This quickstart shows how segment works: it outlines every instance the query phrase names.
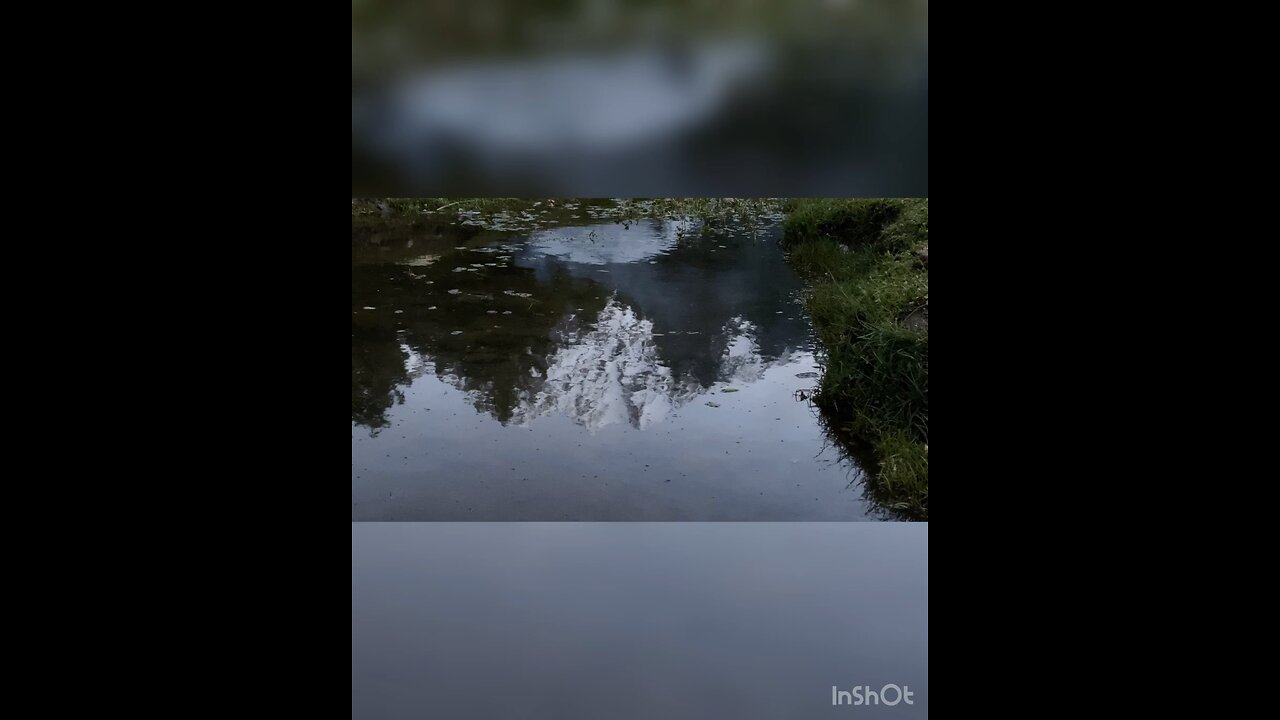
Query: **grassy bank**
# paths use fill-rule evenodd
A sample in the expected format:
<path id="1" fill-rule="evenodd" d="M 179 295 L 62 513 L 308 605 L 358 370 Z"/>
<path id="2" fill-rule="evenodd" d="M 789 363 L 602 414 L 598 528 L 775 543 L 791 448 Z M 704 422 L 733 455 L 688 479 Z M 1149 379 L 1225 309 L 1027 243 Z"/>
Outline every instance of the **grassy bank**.
<path id="1" fill-rule="evenodd" d="M 874 495 L 888 507 L 916 519 L 928 519 L 928 199 L 895 199 L 891 200 L 797 200 L 789 205 L 784 238 L 792 264 L 812 283 L 808 306 L 825 352 L 825 371 L 815 401 L 835 423 L 839 432 L 870 449 L 869 484 Z"/>

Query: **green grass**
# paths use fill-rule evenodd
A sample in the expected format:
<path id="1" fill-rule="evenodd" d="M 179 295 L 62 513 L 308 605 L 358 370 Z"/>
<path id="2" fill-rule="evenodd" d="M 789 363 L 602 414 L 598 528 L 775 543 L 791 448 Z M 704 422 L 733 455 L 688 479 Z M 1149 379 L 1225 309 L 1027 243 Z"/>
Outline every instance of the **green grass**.
<path id="1" fill-rule="evenodd" d="M 870 490 L 886 506 L 912 518 L 928 519 L 928 271 L 918 253 L 928 245 L 928 199 L 895 199 L 891 200 L 799 200 L 789 202 L 784 238 L 791 261 L 812 284 L 807 304 L 824 350 L 824 375 L 814 401 L 836 419 L 840 430 L 871 448 L 874 468 L 868 468 Z"/>

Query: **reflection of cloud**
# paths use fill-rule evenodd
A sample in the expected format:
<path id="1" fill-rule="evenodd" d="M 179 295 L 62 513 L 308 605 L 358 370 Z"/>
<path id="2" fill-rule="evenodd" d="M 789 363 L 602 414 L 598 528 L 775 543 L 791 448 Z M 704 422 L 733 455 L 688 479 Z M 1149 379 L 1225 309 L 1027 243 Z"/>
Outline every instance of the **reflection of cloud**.
<path id="1" fill-rule="evenodd" d="M 727 321 L 724 331 L 729 339 L 722 357 L 717 376 L 721 382 L 751 383 L 761 379 L 768 368 L 778 365 L 788 364 L 791 360 L 791 349 L 784 350 L 777 358 L 766 360 L 762 355 L 756 338 L 757 326 L 739 315 Z"/>
<path id="2" fill-rule="evenodd" d="M 404 360 L 404 369 L 409 383 L 434 369 L 434 364 L 407 344 L 401 341 L 400 347 Z"/>
<path id="3" fill-rule="evenodd" d="M 510 422 L 524 427 L 539 417 L 561 415 L 568 417 L 594 432 L 610 425 L 625 424 L 644 430 L 662 423 L 674 411 L 701 395 L 706 389 L 692 377 L 678 377 L 659 355 L 652 321 L 640 317 L 634 310 L 613 297 L 593 320 L 569 315 L 554 332 L 560 346 L 547 358 L 545 374 L 534 365 L 529 368 L 528 385 L 509 389 L 514 396 Z M 721 330 L 728 337 L 716 376 L 720 382 L 746 385 L 761 380 L 768 368 L 791 363 L 794 355 L 789 349 L 771 360 L 763 356 L 756 338 L 757 327 L 740 316 L 730 319 Z M 433 360 L 401 344 L 408 381 L 433 372 L 439 379 L 464 392 L 476 409 L 491 412 L 496 388 L 492 380 L 481 382 L 459 375 L 454 367 L 438 367 Z"/>
<path id="4" fill-rule="evenodd" d="M 517 412 L 518 423 L 527 423 L 535 417 L 554 413 L 570 416 L 593 431 L 615 423 L 626 423 L 644 429 L 662 421 L 676 408 L 697 395 L 698 387 L 677 381 L 657 356 L 652 321 L 640 319 L 633 310 L 614 300 L 610 301 L 597 318 L 595 328 L 579 335 L 568 337 L 569 342 L 551 357 L 542 388 L 527 406 Z"/>
<path id="5" fill-rule="evenodd" d="M 759 346 L 754 336 L 754 324 L 736 316 L 725 325 L 730 337 L 726 346 L 717 375 L 722 382 L 751 382 L 760 378 L 763 374 L 764 364 L 759 352 Z"/>
<path id="6" fill-rule="evenodd" d="M 628 225 L 593 225 L 589 227 L 564 227 L 541 230 L 532 234 L 523 254 L 525 258 L 552 257 L 571 263 L 594 264 L 630 263 L 645 260 L 667 253 L 676 247 L 680 235 L 693 229 L 694 223 L 685 221 L 642 221 Z"/>

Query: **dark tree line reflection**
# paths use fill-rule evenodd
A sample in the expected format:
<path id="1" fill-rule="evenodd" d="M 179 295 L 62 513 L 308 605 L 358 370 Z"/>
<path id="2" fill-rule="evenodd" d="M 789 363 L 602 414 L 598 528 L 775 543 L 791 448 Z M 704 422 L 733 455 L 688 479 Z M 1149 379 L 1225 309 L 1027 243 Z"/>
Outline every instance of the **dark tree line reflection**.
<path id="1" fill-rule="evenodd" d="M 465 226 L 353 218 L 352 307 L 352 422 L 375 431 L 388 425 L 388 413 L 415 378 L 427 372 L 465 392 L 472 405 L 503 423 L 524 423 L 540 415 L 562 414 L 593 428 L 618 421 L 645 428 L 716 382 L 748 383 L 809 341 L 794 298 L 800 287 L 772 237 L 756 237 L 729 227 L 718 233 L 684 236 L 687 227 L 661 220 L 549 229 L 502 241 L 493 232 Z"/>

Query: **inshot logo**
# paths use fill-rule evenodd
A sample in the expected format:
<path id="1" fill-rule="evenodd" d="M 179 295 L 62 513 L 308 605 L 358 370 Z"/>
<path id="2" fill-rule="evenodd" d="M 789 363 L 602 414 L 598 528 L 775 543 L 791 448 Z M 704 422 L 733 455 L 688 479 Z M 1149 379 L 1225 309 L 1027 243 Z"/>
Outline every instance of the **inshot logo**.
<path id="1" fill-rule="evenodd" d="M 908 686 L 899 686 L 895 684 L 887 684 L 876 690 L 868 686 L 855 686 L 849 691 L 839 690 L 837 686 L 832 686 L 832 705 L 851 705 L 855 706 L 868 705 L 881 705 L 895 706 L 901 703 L 913 705 L 913 693 Z"/>

